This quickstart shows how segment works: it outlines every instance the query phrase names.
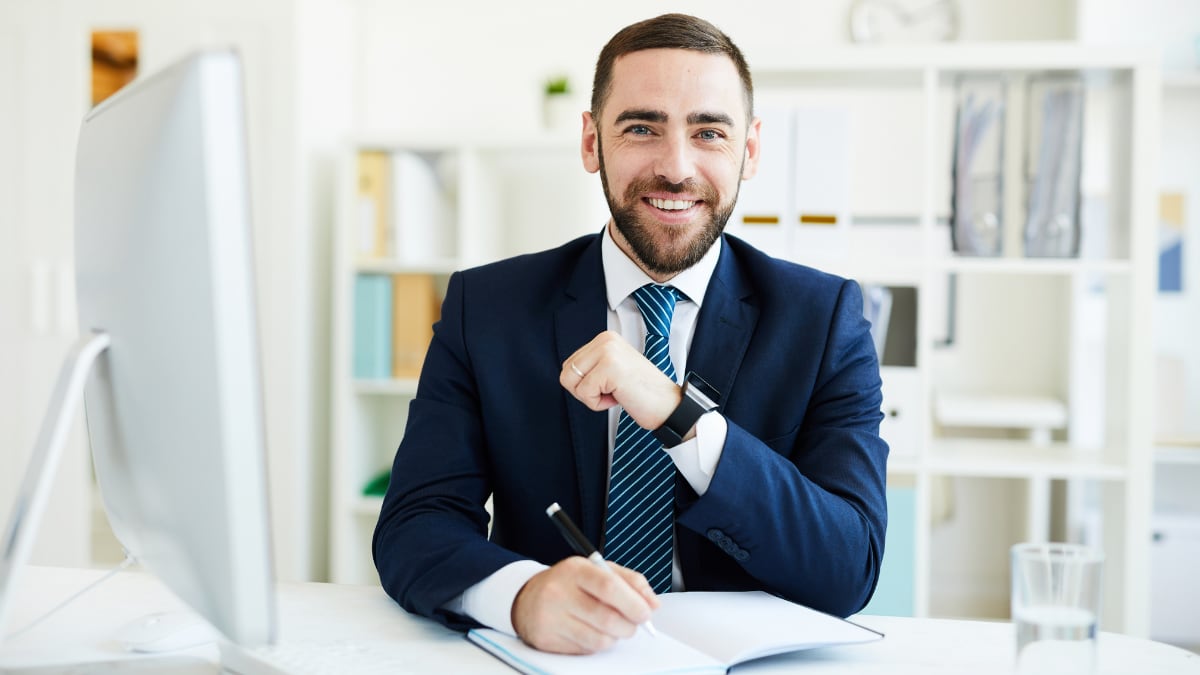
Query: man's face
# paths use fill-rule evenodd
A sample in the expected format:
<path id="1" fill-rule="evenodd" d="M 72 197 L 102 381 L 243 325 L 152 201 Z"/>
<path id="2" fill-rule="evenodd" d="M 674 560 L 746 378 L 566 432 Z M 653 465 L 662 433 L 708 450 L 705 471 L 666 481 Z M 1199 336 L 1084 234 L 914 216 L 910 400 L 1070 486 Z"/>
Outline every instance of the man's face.
<path id="1" fill-rule="evenodd" d="M 732 211 L 741 179 L 752 177 L 757 167 L 759 120 L 747 124 L 742 83 L 730 58 L 677 48 L 638 51 L 621 56 L 614 62 L 611 90 L 597 120 L 584 113 L 583 156 L 586 170 L 599 172 L 615 225 L 614 240 L 653 278 L 662 282 L 697 262 L 719 236 Z"/>

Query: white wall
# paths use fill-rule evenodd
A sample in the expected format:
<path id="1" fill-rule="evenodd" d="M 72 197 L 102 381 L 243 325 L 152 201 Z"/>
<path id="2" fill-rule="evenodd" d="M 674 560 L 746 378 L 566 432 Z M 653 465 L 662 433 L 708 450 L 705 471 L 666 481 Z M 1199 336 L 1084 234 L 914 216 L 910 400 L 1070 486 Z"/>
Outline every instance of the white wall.
<path id="1" fill-rule="evenodd" d="M 359 58 L 364 67 L 358 117 L 363 128 L 375 131 L 506 134 L 535 131 L 539 125 L 542 80 L 554 72 L 568 73 L 580 97 L 580 111 L 587 107 L 594 62 L 603 44 L 623 25 L 675 10 L 704 17 L 724 30 L 741 47 L 753 69 L 756 53 L 775 53 L 791 45 L 848 43 L 848 0 L 747 1 L 738 3 L 712 1 L 647 3 L 624 0 L 605 2 L 514 0 L 507 2 L 396 2 L 389 0 L 361 0 Z M 961 0 L 962 40 L 1066 39 L 1071 36 L 1073 14 L 1070 0 Z"/>
<path id="2" fill-rule="evenodd" d="M 1200 3 L 1192 0 L 1077 0 L 1075 36 L 1082 42 L 1092 44 L 1116 44 L 1137 45 L 1161 49 L 1164 68 L 1168 70 L 1195 69 L 1200 65 Z"/>
<path id="3" fill-rule="evenodd" d="M 7 55 L 0 69 L 0 195 L 0 265 L 5 289 L 0 298 L 0 522 L 6 522 L 12 498 L 61 360 L 75 336 L 72 269 L 72 201 L 74 146 L 80 121 L 88 107 L 89 32 L 99 28 L 139 30 L 141 43 L 140 73 L 148 74 L 200 45 L 235 45 L 242 53 L 245 65 L 255 251 L 277 569 L 284 578 L 324 577 L 327 454 L 328 248 L 334 150 L 349 130 L 353 96 L 353 4 L 334 0 L 216 0 L 163 3 L 152 0 L 3 0 L 0 4 L 0 55 Z M 84 443 L 70 446 L 48 517 L 37 562 L 48 564 L 86 564 L 88 556 L 86 507 L 91 503 Z M 50 270 L 45 294 L 38 293 L 41 267 Z"/>
<path id="4" fill-rule="evenodd" d="M 1200 436 L 1200 351 L 1196 347 L 1200 337 L 1200 86 L 1169 90 L 1164 98 L 1162 117 L 1160 183 L 1163 191 L 1182 193 L 1185 198 L 1185 223 L 1183 273 L 1183 292 L 1158 295 L 1155 305 L 1155 349 L 1162 359 L 1158 373 L 1160 399 L 1158 405 L 1160 415 L 1156 431 L 1165 436 Z"/>
<path id="5" fill-rule="evenodd" d="M 293 462 L 291 509 L 299 513 L 293 544 L 292 577 L 322 580 L 328 578 L 329 465 L 330 412 L 331 272 L 338 164 L 343 141 L 352 128 L 357 77 L 353 50 L 356 12 L 348 3 L 326 0 L 296 0 L 293 77 L 296 82 L 296 144 L 299 149 L 292 183 L 299 193 L 291 196 L 297 207 L 296 277 L 280 280 L 291 288 L 297 302 L 293 325 L 297 342 L 295 386 L 290 392 L 289 410 L 298 414 L 292 420 L 297 438 L 296 452 L 304 461 Z M 287 478 L 275 482 L 287 484 Z"/>

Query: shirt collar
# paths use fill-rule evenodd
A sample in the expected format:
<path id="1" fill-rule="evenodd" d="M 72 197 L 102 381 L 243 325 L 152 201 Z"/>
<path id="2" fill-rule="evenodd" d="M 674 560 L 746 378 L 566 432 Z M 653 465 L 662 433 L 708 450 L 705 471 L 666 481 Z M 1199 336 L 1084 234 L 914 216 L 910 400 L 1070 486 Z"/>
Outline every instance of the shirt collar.
<path id="1" fill-rule="evenodd" d="M 606 289 L 609 309 L 613 310 L 637 289 L 649 283 L 656 283 L 632 260 L 618 247 L 611 234 L 612 224 L 606 225 L 602 240 L 602 262 L 606 283 Z M 666 283 L 682 292 L 687 298 L 698 306 L 702 305 L 705 292 L 719 259 L 723 238 L 719 239 L 695 265 L 681 272 Z"/>

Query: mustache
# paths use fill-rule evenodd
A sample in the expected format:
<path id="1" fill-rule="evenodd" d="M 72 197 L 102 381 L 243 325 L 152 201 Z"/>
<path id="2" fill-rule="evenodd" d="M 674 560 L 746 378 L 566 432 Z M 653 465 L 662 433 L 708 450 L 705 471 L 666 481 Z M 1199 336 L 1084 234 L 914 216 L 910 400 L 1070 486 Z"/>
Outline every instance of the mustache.
<path id="1" fill-rule="evenodd" d="M 715 205 L 718 198 L 716 191 L 711 185 L 702 184 L 690 178 L 678 183 L 673 183 L 659 176 L 642 178 L 632 181 L 627 187 L 625 196 L 627 200 L 637 199 L 640 194 L 648 192 L 666 192 L 674 194 L 689 193 L 699 196 L 706 204 Z"/>

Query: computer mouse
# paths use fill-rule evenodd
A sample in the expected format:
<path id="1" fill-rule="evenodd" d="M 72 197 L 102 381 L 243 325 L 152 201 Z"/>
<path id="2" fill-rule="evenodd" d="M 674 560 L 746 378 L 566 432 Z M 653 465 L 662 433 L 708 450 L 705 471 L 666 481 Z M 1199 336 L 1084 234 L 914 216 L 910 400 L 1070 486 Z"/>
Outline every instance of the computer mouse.
<path id="1" fill-rule="evenodd" d="M 147 653 L 158 653 L 185 649 L 215 642 L 219 637 L 219 633 L 208 623 L 193 613 L 184 611 L 149 614 L 129 622 L 116 631 L 113 637 L 124 648 L 129 651 Z"/>

